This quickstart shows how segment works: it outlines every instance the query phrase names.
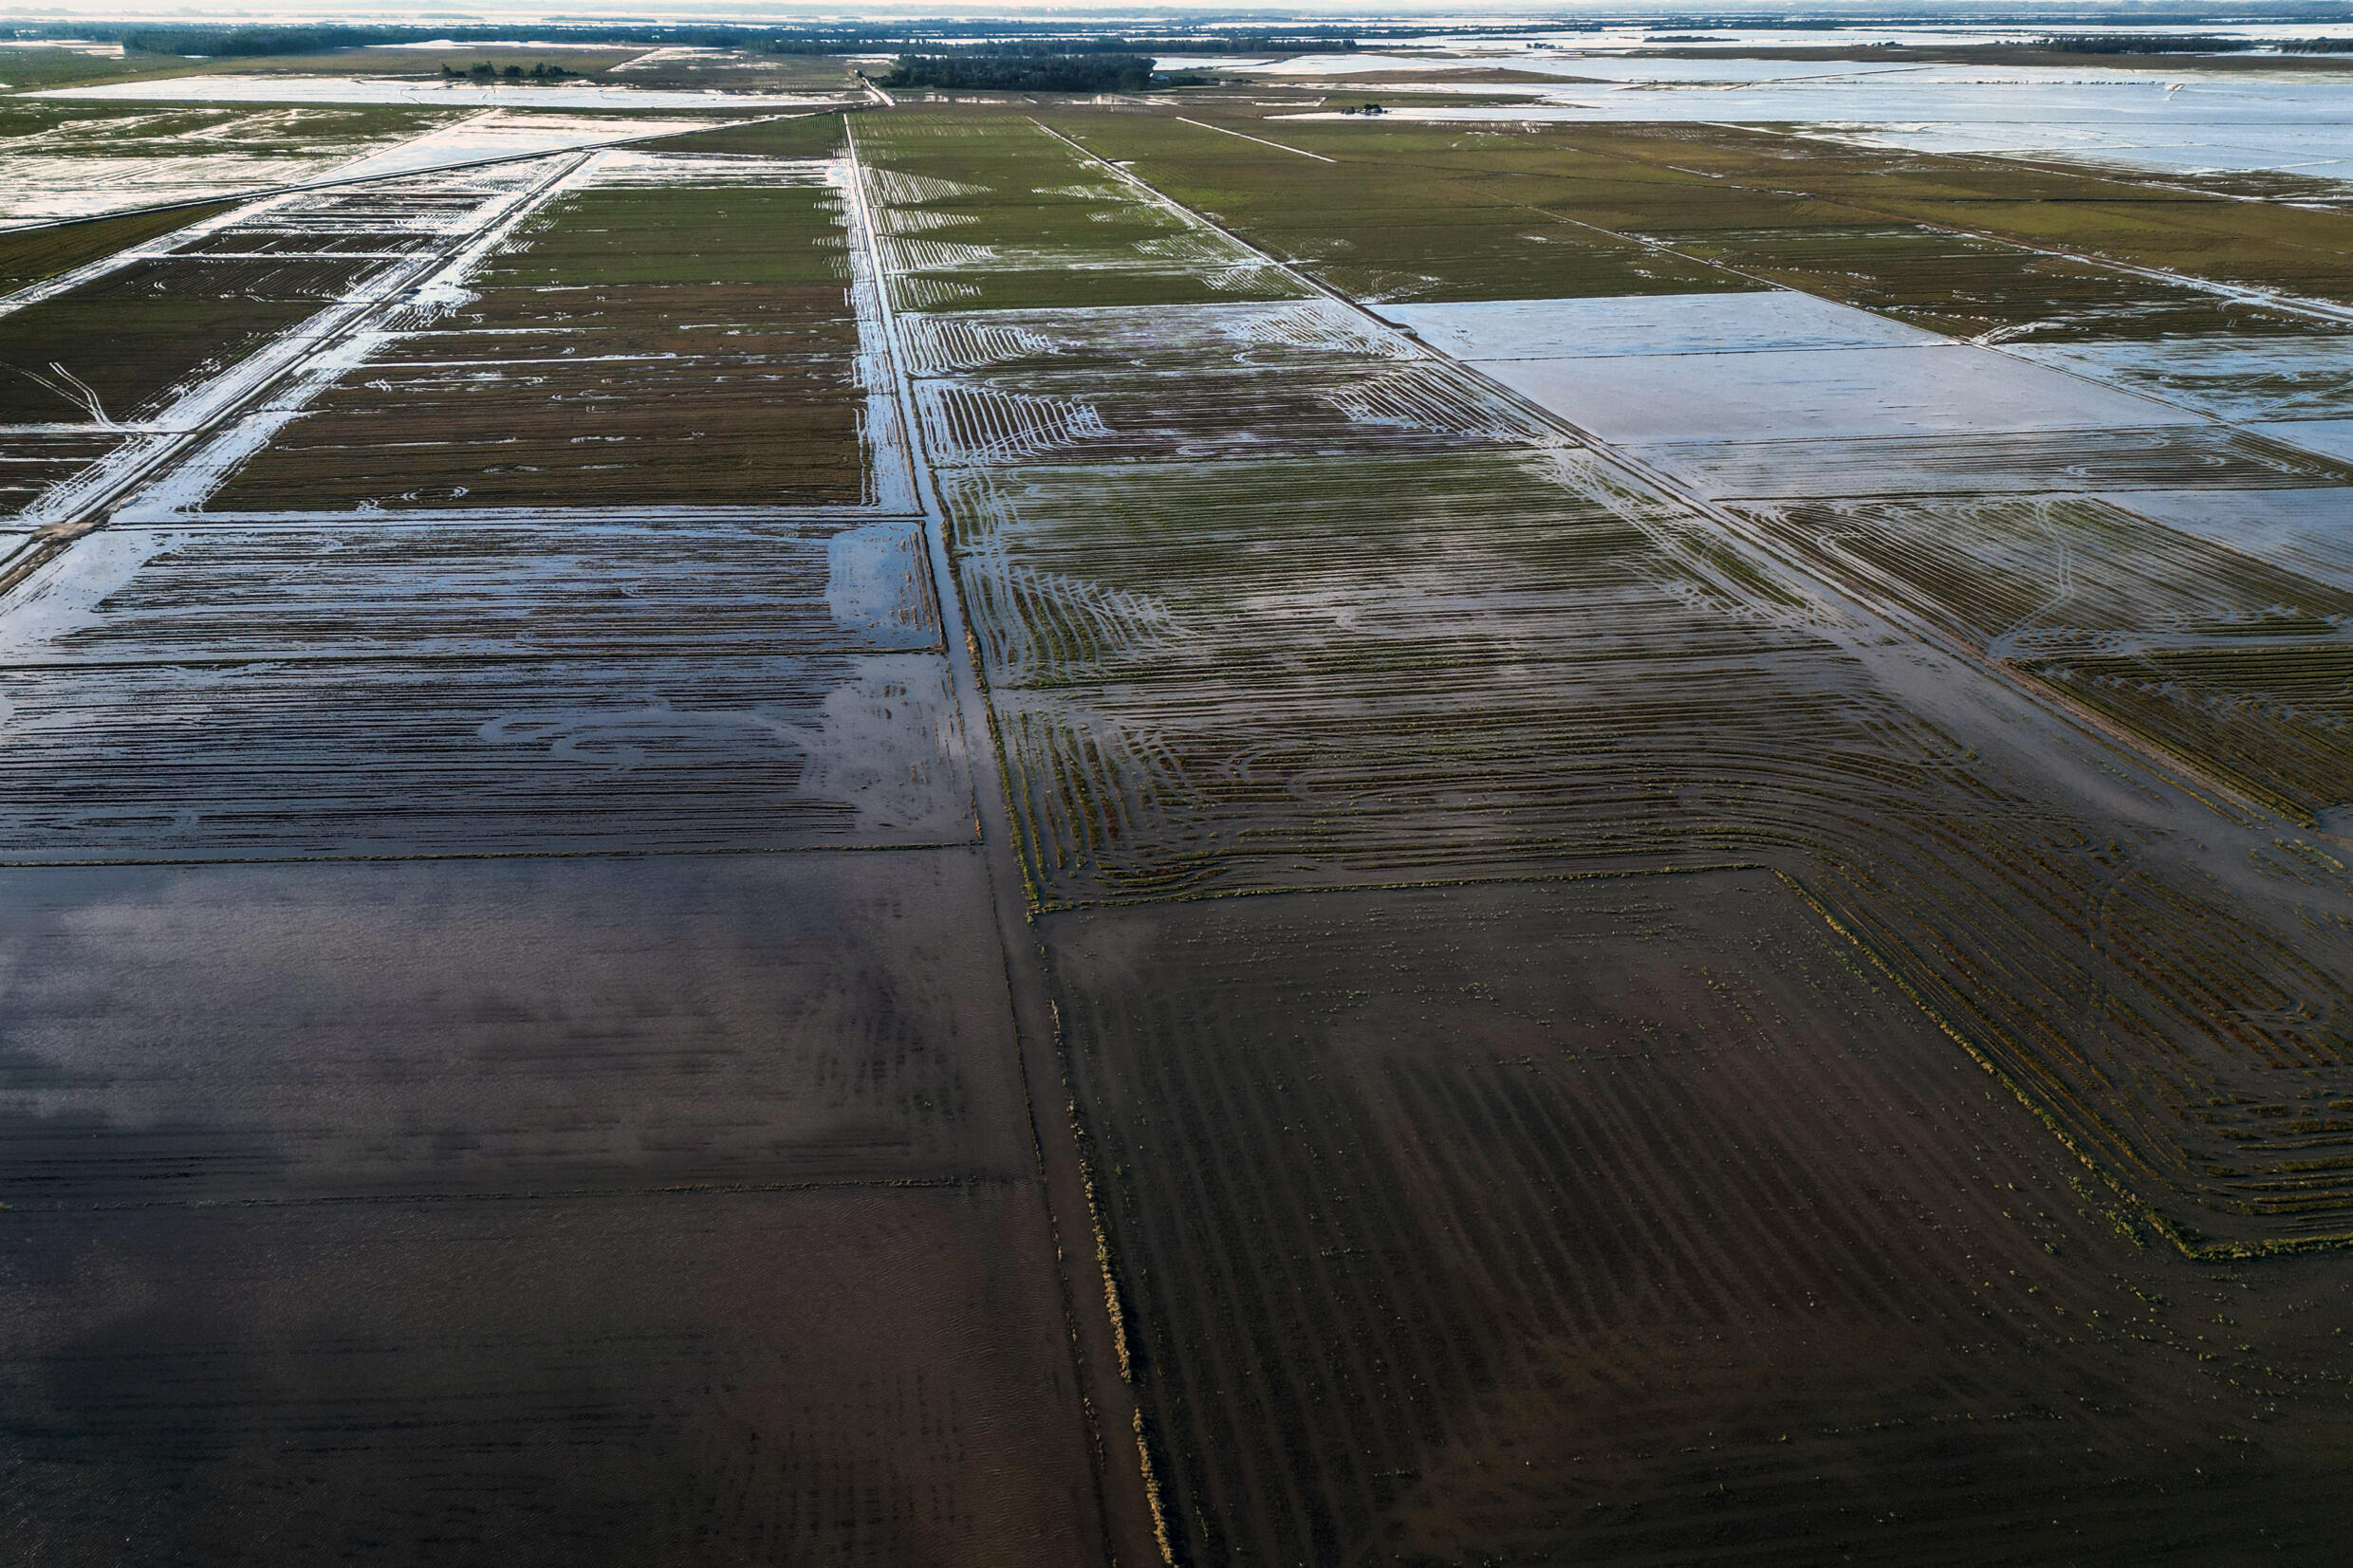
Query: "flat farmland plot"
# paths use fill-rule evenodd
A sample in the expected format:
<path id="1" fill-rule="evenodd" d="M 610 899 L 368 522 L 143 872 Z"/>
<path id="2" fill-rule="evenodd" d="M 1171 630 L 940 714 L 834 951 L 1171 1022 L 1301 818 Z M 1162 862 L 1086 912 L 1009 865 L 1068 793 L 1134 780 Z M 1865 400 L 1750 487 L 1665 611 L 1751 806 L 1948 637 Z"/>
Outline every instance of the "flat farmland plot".
<path id="1" fill-rule="evenodd" d="M 535 531 L 501 536 L 414 530 L 122 532 L 89 541 L 29 583 L 14 646 L 6 839 L 15 858 L 42 859 L 602 846 L 721 847 L 808 842 L 960 842 L 971 830 L 962 741 L 937 650 L 937 629 L 905 529 L 856 535 L 836 525 L 798 537 Z M 246 605 L 258 592 L 280 607 L 265 632 Z"/>
<path id="2" fill-rule="evenodd" d="M 1032 120 L 1011 116 L 909 116 L 860 125 L 857 133 L 895 304 L 910 310 L 1161 304 L 1295 298 L 1308 291 L 1251 251 L 1140 196 L 1105 173 L 1102 165 Z"/>
<path id="3" fill-rule="evenodd" d="M 120 106 L 12 98 L 0 115 L 0 223 L 33 223 L 241 193 L 314 178 L 454 122 L 460 114 L 447 109 L 344 106 Z"/>
<path id="4" fill-rule="evenodd" d="M 253 68 L 125 62 L 194 105 L 0 104 L 0 222 L 57 159 L 75 211 L 174 188 L 192 206 L 0 234 L 0 1561 L 646 1565 L 1463 1564 L 2327 1562 L 2353 1524 L 2353 200 L 2328 183 L 2331 61 L 2251 44 L 2219 66 L 1814 39 L 1735 59 L 1632 28 L 1173 68 L 1223 78 L 1092 93 L 895 87 L 832 31 L 708 47 L 668 26 L 585 85 L 440 81 L 432 49 L 317 52 Z M 2049 125 L 1981 118 L 2055 77 L 2076 147 L 2144 159 L 2119 126 L 2198 133 L 2140 171 L 2064 161 Z M 1936 107 L 1967 124 L 1711 121 L 1788 101 Z M 1049 38 L 1025 24 L 974 57 L 989 71 Z"/>
<path id="5" fill-rule="evenodd" d="M 1360 299 L 1380 302 L 1723 291 L 1745 286 L 1737 276 L 1590 226 L 1569 227 L 1555 222 L 1540 204 L 1563 189 L 1558 161 L 1514 154 L 1510 137 L 1469 137 L 1452 130 L 1383 129 L 1373 157 L 1362 157 L 1366 139 L 1325 125 L 1228 118 L 1228 125 L 1281 145 L 1254 145 L 1208 126 L 1156 116 L 1084 114 L 1065 110 L 1051 121 L 1103 157 L 1125 161 L 1170 193 L 1330 286 Z M 1453 158 L 1468 142 L 1477 147 L 1470 160 Z"/>
<path id="6" fill-rule="evenodd" d="M 1825 505 L 1755 512 L 1768 527 L 1819 560 L 1839 562 L 1862 592 L 1887 591 L 2002 659 L 2198 763 L 2279 811 L 2308 824 L 2353 800 L 2353 752 L 2343 698 L 2353 644 L 2353 595 L 2214 542 L 2154 525 L 2129 511 L 2129 493 L 2116 505 L 2087 498 Z"/>
<path id="7" fill-rule="evenodd" d="M 79 420 L 16 430 L 23 512 L 6 540 L 0 637 L 0 1466 L 21 1494 L 0 1525 L 0 1557 L 157 1564 L 253 1556 L 550 1565 L 766 1559 L 991 1564 L 1102 1559 L 1097 1440 L 1082 1394 L 968 755 L 921 518 L 908 509 L 894 404 L 870 416 L 872 279 L 855 273 L 826 163 L 680 151 L 639 157 L 558 156 L 263 199 L 150 236 L 41 284 L 1 327 L 104 286 L 131 292 L 117 323 L 179 354 Z M 232 305 L 286 304 L 290 326 L 237 337 L 146 307 L 155 278 L 232 281 Z"/>
<path id="8" fill-rule="evenodd" d="M 95 226 L 128 243 L 29 284 L 0 303 L 0 344 L 15 344 L 0 390 L 0 448 L 18 479 L 14 510 L 51 523 L 153 472 L 298 361 L 315 365 L 324 346 L 530 195 L 548 170 L 526 165 L 399 177 L 351 189 L 292 194 L 183 214 L 164 230 L 118 218 Z"/>
<path id="9" fill-rule="evenodd" d="M 1653 420 L 1625 452 L 1589 452 L 1509 395 L 1507 371 L 1545 360 L 1452 360 L 1332 304 L 904 314 L 895 317 L 985 673 L 1033 901 L 1047 911 L 1298 888 L 1445 882 L 1625 866 L 1770 865 L 1805 886 L 1820 915 L 1865 950 L 2118 1182 L 2158 1231 L 2207 1251 L 2342 1234 L 2352 1198 L 2337 1151 L 2346 1054 L 2332 1032 L 2299 1023 L 2343 1007 L 2342 927 L 2309 928 L 2310 905 L 2272 870 L 2260 820 L 2234 826 L 2158 774 L 2138 784 L 2034 717 L 2020 689 L 1970 672 L 1988 641 L 1901 654 L 1881 614 L 1933 615 L 1845 576 L 1826 599 L 1816 549 L 1658 489 L 1639 466 L 1675 427 Z M 1847 331 L 1848 346 L 1792 350 L 1773 341 L 1808 311 L 1845 323 L 1856 312 L 1726 292 L 1675 353 L 1644 354 L 1623 329 L 1610 356 L 1566 326 L 1502 323 L 1497 341 L 1561 355 L 1563 386 L 1601 385 L 1634 368 L 1746 404 L 1758 434 L 1828 418 L 1830 430 L 1751 444 L 1782 453 L 1899 446 L 2040 468 L 2055 442 L 2110 443 L 2118 462 L 2077 482 L 2113 489 L 2130 460 L 2156 485 L 2225 452 L 2279 486 L 2333 473 L 2324 460 L 1901 325 Z M 1939 355 L 1960 380 L 1896 406 L 1841 385 Z M 1760 365 L 1819 360 L 1824 395 L 1774 413 Z M 2325 673 L 2300 701 L 2310 769 L 2331 767 Z M 2132 559 L 2177 586 L 2214 571 L 2154 541 Z M 2334 631 L 2288 618 L 2271 629 L 2326 650 Z M 2201 666 L 2217 702 L 2252 677 Z M 1404 308 L 1424 332 L 1443 332 L 1447 305 Z M 1985 572 L 1992 541 L 1945 538 Z M 1362 396 L 1367 378 L 1414 395 L 1381 405 Z M 2054 692 L 2060 680 L 2019 654 L 2016 672 Z M 2240 616 L 2294 586 L 2250 587 Z"/>
<path id="10" fill-rule="evenodd" d="M 63 295 L 0 317 L 0 356 L 19 371 L 0 385 L 0 418 L 13 424 L 116 423 L 151 417 L 196 381 L 221 370 L 340 296 L 377 264 L 367 257 L 287 258 L 208 255 L 185 260 L 165 258 L 128 268 Z"/>
<path id="11" fill-rule="evenodd" d="M 2082 1552 L 2183 1562 L 2229 1551 L 2237 1521 L 2258 1513 L 2286 1551 L 2313 1553 L 2338 1509 L 2310 1445 L 2341 1418 L 2307 1379 L 2345 1365 L 2334 1273 L 2290 1263 L 2243 1285 L 2110 1230 L 2073 1159 L 2000 1098 L 1915 1008 L 1850 956 L 1769 874 L 1714 873 L 1409 892 L 1313 894 L 1061 914 L 1045 922 L 1155 1451 L 1168 1528 L 1189 1560 L 1817 1561 L 1831 1551 L 1928 1563 L 1986 1561 L 1985 1519 L 2005 1519 L 2004 1561 Z M 2250 1396 L 2274 1398 L 2280 1425 L 2237 1421 Z M 2221 1313 L 2231 1350 L 2200 1341 Z"/>
<path id="12" fill-rule="evenodd" d="M 389 335 L 229 480 L 209 505 L 222 510 L 665 505 L 857 505 L 868 498 L 857 323 L 829 166 L 822 163 L 676 153 L 602 156 L 581 187 L 556 195 L 413 328 Z"/>

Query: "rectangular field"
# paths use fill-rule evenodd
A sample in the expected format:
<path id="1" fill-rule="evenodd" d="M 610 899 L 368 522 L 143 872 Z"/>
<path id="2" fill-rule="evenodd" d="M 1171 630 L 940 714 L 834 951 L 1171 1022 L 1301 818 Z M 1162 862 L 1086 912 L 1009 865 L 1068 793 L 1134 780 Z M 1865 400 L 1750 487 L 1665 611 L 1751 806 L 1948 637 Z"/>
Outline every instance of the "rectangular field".
<path id="1" fill-rule="evenodd" d="M 1045 928 L 1168 1525 L 1183 1560 L 1820 1561 L 1831 1554 L 1951 1564 L 2070 1557 L 2192 1562 L 2229 1553 L 2242 1520 L 2258 1516 L 2288 1552 L 2314 1553 L 2338 1510 L 2312 1448 L 2339 1419 L 2302 1379 L 2346 1364 L 2327 1271 L 2291 1263 L 2231 1280 L 2116 1234 L 2081 1166 L 1766 872 L 1229 899 L 1048 916 Z M 2233 1419 L 2251 1394 L 2279 1399 L 2280 1425 Z M 1996 1559 L 1982 1536 L 1988 1516 L 2007 1522 Z"/>
<path id="2" fill-rule="evenodd" d="M 600 155 L 585 175 L 531 214 L 509 241 L 417 320 L 383 337 L 211 498 L 211 509 L 269 511 L 657 505 L 854 506 L 870 500 L 858 326 L 829 164 L 670 153 Z"/>

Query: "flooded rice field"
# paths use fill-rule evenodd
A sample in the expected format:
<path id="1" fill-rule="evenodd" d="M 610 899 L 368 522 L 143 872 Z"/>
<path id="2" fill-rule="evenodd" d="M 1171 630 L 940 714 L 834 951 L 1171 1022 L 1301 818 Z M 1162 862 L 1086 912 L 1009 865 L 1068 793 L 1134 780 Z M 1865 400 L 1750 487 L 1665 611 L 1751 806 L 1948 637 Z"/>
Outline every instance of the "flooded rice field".
<path id="1" fill-rule="evenodd" d="M 429 133 L 459 118 L 455 113 L 383 108 L 226 106 L 201 109 L 99 108 L 12 100 L 0 120 L 0 225 L 84 216 L 130 207 L 195 200 L 311 179 L 433 138 Z"/>
<path id="2" fill-rule="evenodd" d="M 1187 98 L 912 94 L 823 120 L 421 118 L 340 183 L 28 234 L 0 307 L 0 1541 L 28 1560 L 605 1563 L 2331 1561 L 2353 1412 L 2353 214 L 2212 178 L 1935 155 L 1841 125 L 1435 123 L 1317 112 L 1315 62 Z M 1711 63 L 1618 53 L 1625 97 L 1679 95 Z M 637 57 L 649 82 L 718 75 L 732 57 L 683 46 Z M 1796 89 L 1759 58 L 1720 102 Z"/>

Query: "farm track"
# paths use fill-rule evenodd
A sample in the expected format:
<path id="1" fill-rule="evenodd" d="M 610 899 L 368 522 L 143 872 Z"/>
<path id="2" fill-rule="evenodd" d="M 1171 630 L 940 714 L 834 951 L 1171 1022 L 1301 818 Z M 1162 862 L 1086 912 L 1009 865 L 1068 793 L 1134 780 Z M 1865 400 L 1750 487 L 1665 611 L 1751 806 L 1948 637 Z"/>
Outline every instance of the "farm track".
<path id="1" fill-rule="evenodd" d="M 1170 1547 L 1142 1417 L 1129 1375 L 1126 1327 L 1080 1134 L 1078 1107 L 1060 1048 L 1060 1027 L 1047 988 L 1041 949 L 1029 918 L 1028 887 L 1015 841 L 1004 771 L 984 762 L 970 769 L 977 809 L 975 827 L 986 858 L 1031 1126 L 1054 1233 L 1058 1283 L 1090 1433 L 1093 1472 L 1109 1561 L 1135 1564 L 1167 1559 Z M 887 345 L 886 382 L 908 439 L 913 489 L 923 509 L 932 583 L 948 655 L 948 668 L 967 735 L 990 737 L 995 752 L 997 729 L 960 597 L 947 536 L 947 520 L 904 370 L 908 356 L 893 300 L 897 281 L 885 271 L 857 132 L 844 122 L 854 177 L 846 201 L 853 242 L 869 258 L 877 275 L 876 318 Z"/>
<path id="2" fill-rule="evenodd" d="M 1502 1544 L 1532 1560 L 1809 1562 L 1866 1539 L 1892 1560 L 1976 1562 L 1989 1511 L 2030 1561 L 2070 1552 L 2077 1527 L 2141 1559 L 2217 1550 L 2251 1508 L 2308 1547 L 2332 1516 L 2260 1467 L 2198 1465 L 2217 1488 L 2197 1503 L 2171 1502 L 2180 1452 L 2214 1456 L 2192 1388 L 2246 1387 L 2164 1299 L 2252 1255 L 2342 1246 L 2349 1211 L 2341 879 L 2274 820 L 2073 717 L 2025 672 L 1987 678 L 1994 646 L 2024 654 L 2049 594 L 2001 615 L 2002 570 L 1976 586 L 1991 633 L 1952 618 L 1940 594 L 1747 543 L 1799 502 L 1695 503 L 1622 447 L 1609 452 L 1343 302 L 1204 304 L 1178 282 L 1155 302 L 991 309 L 993 280 L 899 318 L 974 650 L 1055 999 L 1163 1519 L 1181 1560 L 1450 1560 Z M 917 213 L 975 197 L 926 189 L 959 133 L 998 160 L 1047 128 L 876 126 L 861 137 Z M 2325 1424 L 2324 1350 L 2251 1333 L 2285 1408 Z M 2277 1256 L 2228 1287 L 2291 1294 L 2330 1276 Z M 2162 483 L 2176 461 L 2154 431 L 2127 459 Z M 1225 268 L 1234 243 L 1201 227 L 1200 267 Z M 2022 471 L 2077 434 L 2014 441 Z M 2288 460 L 2259 441 L 2233 451 L 2249 472 Z M 1621 975 L 1614 942 L 1675 971 Z M 1909 1370 L 1866 1391 L 1852 1367 Z"/>
<path id="3" fill-rule="evenodd" d="M 480 231 L 456 233 L 446 250 L 388 263 L 366 280 L 355 296 L 328 307 L 260 349 L 173 407 L 176 427 L 166 434 L 132 444 L 46 494 L 24 517 L 36 523 L 31 544 L 0 566 L 0 599 L 81 538 L 104 526 L 114 507 L 248 413 L 290 377 L 304 373 L 403 307 L 410 297 L 437 278 L 458 274 L 497 245 L 591 155 L 558 155 L 536 180 L 505 197 L 504 210 Z"/>
<path id="4" fill-rule="evenodd" d="M 1875 620 L 1975 664 L 1987 677 L 2062 714 L 2076 726 L 2162 771 L 2183 770 L 2196 780 L 2203 792 L 2255 803 L 2238 785 L 2201 767 L 2196 760 L 2152 743 L 2147 733 L 2123 727 L 2100 710 L 2047 686 L 2030 683 L 1895 598 L 1858 592 L 1859 584 L 1825 573 L 1816 563 L 1788 550 L 1746 519 L 1652 463 L 1568 421 L 1438 349 L 1426 350 L 1489 397 L 1517 408 L 1527 418 L 1555 429 L 1621 471 L 1638 487 L 1670 496 L 1714 523 L 1769 574 L 1802 585 L 1805 592 L 1843 607 L 1867 623 Z M 1033 122 L 1155 199 L 1269 262 L 1303 286 L 1363 318 L 1376 331 L 1398 331 L 1370 309 L 1151 186 L 1134 172 L 1103 158 L 1051 126 Z M 2239 435 L 2237 444 L 2264 446 Z"/>
<path id="5" fill-rule="evenodd" d="M 417 340 L 495 271 L 557 265 L 537 223 L 602 153 L 557 158 L 495 225 L 416 251 L 330 249 L 394 218 L 385 191 L 421 192 L 417 230 L 446 230 L 467 175 L 324 196 L 269 238 L 378 270 L 383 290 L 210 384 L 106 483 L 47 501 L 45 558 L 28 561 L 0 619 L 9 745 L 0 750 L 0 950 L 19 1041 L 82 1064 L 38 1110 L 0 1114 L 13 1227 L 0 1283 L 44 1323 L 9 1343 L 4 1465 L 40 1481 L 0 1532 L 11 1549 L 149 1560 L 235 1556 L 297 1433 L 332 1408 L 342 1436 L 304 1460 L 304 1496 L 275 1510 L 271 1548 L 304 1559 L 349 1551 L 353 1518 L 392 1546 L 575 1563 L 704 1556 L 997 1562 L 1010 1540 L 1054 1561 L 1103 1560 L 1101 1488 L 1040 1160 L 1023 1054 L 976 814 L 969 688 L 957 690 L 880 320 L 877 280 L 828 192 L 791 190 L 785 243 L 725 229 L 728 194 L 587 263 L 690 273 L 631 322 L 623 286 L 583 332 L 639 355 L 679 320 L 783 328 L 723 374 L 783 375 L 807 358 L 843 416 L 821 441 L 773 441 L 789 461 L 835 458 L 819 506 L 723 470 L 671 503 L 619 483 L 385 509 L 305 510 L 253 469 L 283 457 L 317 399 L 373 374 L 371 350 L 422 350 L 445 389 L 459 360 Z M 120 1400 L 44 1378 L 94 1332 L 135 1345 L 139 1389 Z M 757 415 L 739 386 L 707 398 L 684 377 L 658 407 Z M 166 1322 L 140 1317 L 149 1281 L 194 1306 Z M 691 156 L 631 176 L 692 189 Z M 598 392 L 593 365 L 564 366 L 560 398 Z M 574 267 L 611 224 L 559 235 Z M 701 258 L 750 252 L 765 270 L 725 272 Z M 313 266 L 294 253 L 204 267 Z M 530 278 L 487 307 L 529 310 Z M 106 1498 L 157 1500 L 128 1522 Z"/>

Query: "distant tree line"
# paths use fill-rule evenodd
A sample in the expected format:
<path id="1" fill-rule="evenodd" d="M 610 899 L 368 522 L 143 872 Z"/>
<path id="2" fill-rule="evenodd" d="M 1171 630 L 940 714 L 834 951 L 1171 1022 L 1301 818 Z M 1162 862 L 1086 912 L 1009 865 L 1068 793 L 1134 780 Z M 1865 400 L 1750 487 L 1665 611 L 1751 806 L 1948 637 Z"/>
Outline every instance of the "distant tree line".
<path id="1" fill-rule="evenodd" d="M 510 64 L 501 69 L 488 62 L 478 62 L 463 71 L 445 62 L 439 68 L 444 79 L 519 82 L 526 81 L 546 82 L 571 78 L 575 73 L 561 66 L 543 62 L 534 63 L 527 73 L 521 65 Z"/>
<path id="2" fill-rule="evenodd" d="M 141 28 L 119 29 L 117 39 L 128 52 L 166 55 L 198 55 L 217 57 L 247 57 L 316 53 L 384 41 L 385 28 L 315 24 L 311 26 L 252 26 L 227 28 Z"/>
<path id="3" fill-rule="evenodd" d="M 1133 54 L 1039 54 L 1005 55 L 962 53 L 954 55 L 901 54 L 880 83 L 886 87 L 933 87 L 954 89 L 1070 92 L 1141 91 L 1153 85 L 1155 60 Z"/>
<path id="4" fill-rule="evenodd" d="M 1359 46 L 1355 38 L 1346 36 L 1280 36 L 1238 33 L 1213 36 L 1140 38 L 1116 36 L 1039 40 L 998 40 L 951 46 L 956 56 L 1026 56 L 1101 54 L 1237 54 L 1353 51 Z"/>
<path id="5" fill-rule="evenodd" d="M 716 25 L 612 24 L 536 24 L 530 33 L 547 41 L 751 49 L 788 57 L 949 47 L 997 52 L 1063 55 L 1168 52 L 1287 52 L 1354 49 L 1359 36 L 1401 36 L 1427 29 L 1297 28 L 1279 33 L 1247 30 L 1139 40 L 1105 35 L 1057 36 L 1057 24 L 1001 21 L 940 21 L 908 28 L 749 28 Z M 225 57 L 314 54 L 344 48 L 448 39 L 456 44 L 512 37 L 514 27 L 479 25 L 437 28 L 319 23 L 299 25 L 79 26 L 40 25 L 8 29 L 17 37 L 72 36 L 120 42 L 128 51 L 161 55 Z"/>
<path id="6" fill-rule="evenodd" d="M 2260 46 L 2252 40 L 2214 35 L 2192 35 L 2085 34 L 2047 36 L 2037 41 L 2038 47 L 2059 52 L 2102 55 L 2144 55 L 2238 52 Z"/>

